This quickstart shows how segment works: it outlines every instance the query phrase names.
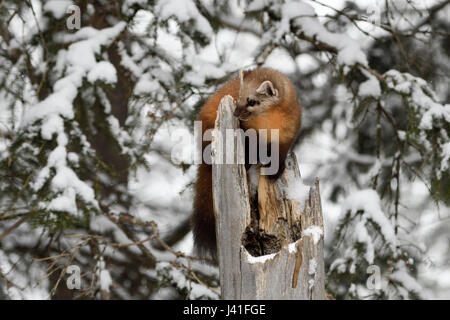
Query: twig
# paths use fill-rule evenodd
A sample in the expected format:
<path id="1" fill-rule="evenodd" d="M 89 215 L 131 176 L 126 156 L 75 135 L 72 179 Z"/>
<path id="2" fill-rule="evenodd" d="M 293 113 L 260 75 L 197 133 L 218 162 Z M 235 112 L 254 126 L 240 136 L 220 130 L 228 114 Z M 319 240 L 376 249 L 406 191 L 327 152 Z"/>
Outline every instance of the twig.
<path id="1" fill-rule="evenodd" d="M 31 217 L 32 216 L 28 214 L 18 221 L 12 226 L 0 235 L 0 240 L 2 239 L 11 233 L 19 227 L 24 223 L 28 221 Z"/>

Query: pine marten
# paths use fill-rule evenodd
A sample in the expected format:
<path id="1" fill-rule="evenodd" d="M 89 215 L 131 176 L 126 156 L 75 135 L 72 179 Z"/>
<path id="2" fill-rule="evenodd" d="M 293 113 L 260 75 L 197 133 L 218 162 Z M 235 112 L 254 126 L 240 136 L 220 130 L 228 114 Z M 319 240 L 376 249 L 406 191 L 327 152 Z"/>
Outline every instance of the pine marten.
<path id="1" fill-rule="evenodd" d="M 244 130 L 251 128 L 256 130 L 267 129 L 268 145 L 271 141 L 269 129 L 279 129 L 279 169 L 271 178 L 275 179 L 282 174 L 287 153 L 295 140 L 300 129 L 301 121 L 301 108 L 298 102 L 293 84 L 286 76 L 272 69 L 261 68 L 256 70 L 241 71 L 239 77 L 231 80 L 224 85 L 208 99 L 198 115 L 197 120 L 202 122 L 202 135 L 208 129 L 214 128 L 218 107 L 221 100 L 225 95 L 230 95 L 236 100 L 236 108 L 234 114 L 240 121 L 240 127 Z M 217 261 L 216 253 L 217 249 L 216 244 L 215 221 L 213 209 L 212 184 L 212 166 L 202 161 L 198 169 L 194 200 L 192 221 L 195 249 L 200 256 Z M 210 143 L 208 141 L 203 141 L 202 150 Z M 249 168 L 248 162 L 245 168 Z"/>

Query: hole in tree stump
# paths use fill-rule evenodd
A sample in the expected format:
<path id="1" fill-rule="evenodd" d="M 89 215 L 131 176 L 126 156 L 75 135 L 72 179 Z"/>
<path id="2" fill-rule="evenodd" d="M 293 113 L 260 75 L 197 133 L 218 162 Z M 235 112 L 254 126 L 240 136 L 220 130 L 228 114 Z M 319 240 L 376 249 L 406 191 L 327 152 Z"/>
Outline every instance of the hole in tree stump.
<path id="1" fill-rule="evenodd" d="M 249 226 L 248 226 L 245 231 L 242 238 L 242 243 L 246 249 L 251 255 L 255 257 L 265 255 L 279 252 L 281 248 L 281 242 L 276 236 L 272 235 L 260 230 L 256 232 Z"/>
<path id="2" fill-rule="evenodd" d="M 250 193 L 250 214 L 251 222 L 246 228 L 242 236 L 241 241 L 242 244 L 251 255 L 255 257 L 276 253 L 281 250 L 282 244 L 287 243 L 292 243 L 301 238 L 301 224 L 300 220 L 288 222 L 284 216 L 278 216 L 271 225 L 270 230 L 264 230 L 264 227 L 267 227 L 267 223 L 261 220 L 258 203 L 258 191 L 254 190 L 258 188 L 258 186 L 253 184 L 249 187 L 254 191 Z M 287 207 L 285 210 L 289 210 Z"/>

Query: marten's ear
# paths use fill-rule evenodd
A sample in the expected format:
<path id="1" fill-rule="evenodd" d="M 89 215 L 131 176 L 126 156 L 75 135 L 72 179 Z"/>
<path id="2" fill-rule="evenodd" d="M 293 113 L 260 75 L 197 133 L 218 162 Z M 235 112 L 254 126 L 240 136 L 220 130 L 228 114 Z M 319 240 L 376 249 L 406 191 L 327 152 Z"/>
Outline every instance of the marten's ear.
<path id="1" fill-rule="evenodd" d="M 241 70 L 239 74 L 240 81 L 240 85 L 243 86 L 244 82 L 244 79 L 245 75 L 249 73 L 251 71 Z"/>
<path id="2" fill-rule="evenodd" d="M 239 74 L 240 84 L 239 93 L 239 97 L 242 97 L 243 93 L 244 85 L 244 79 L 245 75 L 250 71 L 241 70 Z"/>
<path id="3" fill-rule="evenodd" d="M 264 94 L 270 96 L 278 96 L 278 90 L 274 88 L 273 84 L 271 81 L 267 80 L 262 83 L 261 84 L 256 91 L 259 94 Z"/>

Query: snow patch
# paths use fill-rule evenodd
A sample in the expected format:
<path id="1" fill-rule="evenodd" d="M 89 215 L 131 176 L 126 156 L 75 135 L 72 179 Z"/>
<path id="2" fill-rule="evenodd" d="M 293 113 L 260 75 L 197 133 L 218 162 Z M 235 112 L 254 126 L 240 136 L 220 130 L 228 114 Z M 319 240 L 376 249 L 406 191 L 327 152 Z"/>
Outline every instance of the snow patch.
<path id="1" fill-rule="evenodd" d="M 301 178 L 293 177 L 291 173 L 289 173 L 287 177 L 287 182 L 288 186 L 289 187 L 285 188 L 286 196 L 288 199 L 297 201 L 300 205 L 304 205 L 304 204 L 309 198 L 310 187 L 304 184 Z"/>
<path id="2" fill-rule="evenodd" d="M 261 256 L 255 257 L 247 253 L 247 261 L 252 264 L 257 263 L 264 263 L 269 260 L 273 259 L 277 253 L 270 254 Z"/>
<path id="3" fill-rule="evenodd" d="M 390 244 L 393 251 L 395 251 L 396 239 L 394 229 L 391 223 L 381 209 L 380 199 L 375 190 L 368 189 L 355 192 L 346 198 L 343 203 L 342 208 L 343 212 L 351 211 L 352 215 L 356 215 L 359 211 L 363 211 L 364 213 L 361 217 L 360 227 L 364 226 L 369 218 L 371 220 L 379 226 L 382 234 L 386 241 Z M 360 231 L 359 235 L 361 241 L 365 241 L 366 237 L 364 233 Z"/>
<path id="4" fill-rule="evenodd" d="M 141 77 L 140 78 L 136 85 L 134 89 L 134 93 L 137 95 L 141 95 L 153 93 L 158 91 L 161 87 L 157 80 L 153 79 L 147 74 L 146 74 Z"/>
<path id="5" fill-rule="evenodd" d="M 322 25 L 318 19 L 314 17 L 316 13 L 313 7 L 301 1 L 294 1 L 290 0 L 283 4 L 281 8 L 281 16 L 282 18 L 276 32 L 277 38 L 281 38 L 285 33 L 289 33 L 291 29 L 291 21 L 295 20 L 293 23 L 297 24 L 305 35 L 326 43 L 336 48 L 338 52 L 337 55 L 337 60 L 338 64 L 351 66 L 357 63 L 364 65 L 368 64 L 366 56 L 361 47 L 359 42 L 351 38 L 347 34 L 334 33 L 330 32 Z"/>
<path id="6" fill-rule="evenodd" d="M 40 133 L 43 139 L 50 140 L 56 135 L 57 147 L 50 152 L 46 166 L 39 171 L 30 185 L 36 191 L 43 187 L 50 175 L 51 169 L 55 169 L 56 173 L 51 182 L 51 189 L 57 193 L 57 197 L 47 204 L 47 208 L 56 211 L 65 211 L 75 215 L 77 214 L 76 198 L 78 197 L 98 209 L 98 204 L 95 198 L 94 189 L 78 178 L 77 174 L 67 165 L 67 146 L 69 139 L 64 129 L 64 119 L 70 119 L 74 118 L 73 102 L 76 97 L 85 77 L 90 81 L 101 79 L 108 81 L 116 81 L 115 69 L 110 63 L 105 61 L 97 62 L 96 55 L 100 53 L 101 47 L 110 43 L 126 26 L 126 22 L 120 22 L 113 27 L 100 30 L 92 28 L 84 28 L 59 40 L 63 42 L 70 40 L 80 40 L 70 45 L 64 54 L 58 55 L 57 64 L 60 70 L 66 70 L 66 75 L 54 83 L 52 94 L 42 101 L 28 109 L 22 123 L 22 128 L 31 125 L 40 120 L 42 121 Z M 60 2 L 58 1 L 51 1 L 47 3 Z M 51 6 L 54 10 L 56 7 Z"/>
<path id="7" fill-rule="evenodd" d="M 359 89 L 359 94 L 362 98 L 363 97 L 371 96 L 376 98 L 380 97 L 381 93 L 381 88 L 378 79 L 371 75 L 370 75 L 368 80 L 360 84 Z"/>
<path id="8" fill-rule="evenodd" d="M 314 245 L 317 245 L 319 241 L 323 235 L 323 229 L 319 226 L 314 225 L 307 228 L 307 229 L 302 232 L 302 236 L 308 236 L 312 238 L 313 240 Z"/>
<path id="9" fill-rule="evenodd" d="M 196 6 L 192 0 L 159 0 L 156 7 L 160 17 L 163 19 L 167 19 L 173 16 L 177 18 L 179 22 L 184 22 L 193 21 L 197 29 L 202 33 L 209 36 L 213 34 L 213 30 L 208 21 L 203 15 L 201 15 Z"/>
<path id="10" fill-rule="evenodd" d="M 308 274 L 311 276 L 314 276 L 316 272 L 317 268 L 317 262 L 314 257 L 313 260 L 312 258 L 309 262 Z"/>
<path id="11" fill-rule="evenodd" d="M 115 67 L 109 62 L 107 61 L 101 61 L 96 64 L 92 70 L 88 72 L 87 78 L 89 82 L 94 83 L 97 81 L 101 81 L 103 82 L 112 84 L 117 82 L 117 75 Z"/>
<path id="12" fill-rule="evenodd" d="M 299 241 L 300 240 L 298 240 L 294 242 L 289 244 L 288 247 L 288 252 L 291 253 L 295 253 L 297 250 L 297 245 Z"/>
<path id="13" fill-rule="evenodd" d="M 69 0 L 49 0 L 44 4 L 43 9 L 44 12 L 50 12 L 56 19 L 60 19 L 64 17 L 66 13 L 68 7 L 73 4 L 73 2 Z"/>
<path id="14" fill-rule="evenodd" d="M 204 298 L 217 299 L 218 295 L 210 289 L 202 285 L 192 281 L 188 280 L 182 271 L 173 267 L 170 263 L 166 262 L 159 262 L 156 267 L 157 271 L 163 273 L 167 272 L 169 279 L 177 288 L 182 289 L 189 289 L 190 299 L 196 300 L 197 299 Z"/>

